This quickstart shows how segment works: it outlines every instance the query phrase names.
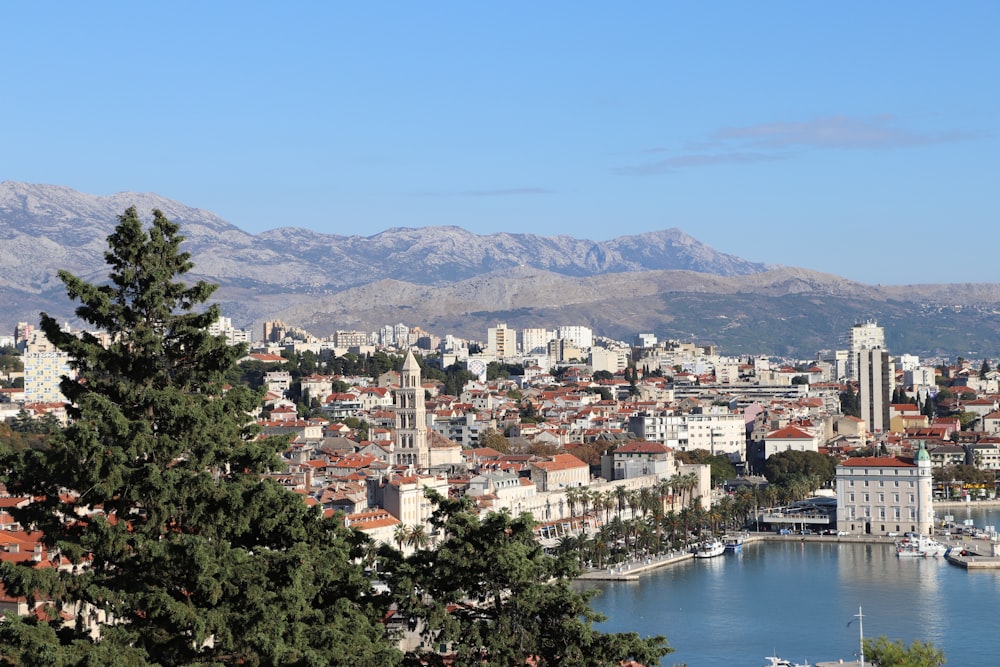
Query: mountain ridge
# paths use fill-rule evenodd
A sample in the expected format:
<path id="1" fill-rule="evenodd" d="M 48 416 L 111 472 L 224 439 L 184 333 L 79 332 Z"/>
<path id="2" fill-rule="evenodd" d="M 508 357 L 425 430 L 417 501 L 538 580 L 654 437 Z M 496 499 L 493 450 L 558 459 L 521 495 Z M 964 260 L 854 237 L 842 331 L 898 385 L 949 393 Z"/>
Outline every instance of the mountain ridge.
<path id="1" fill-rule="evenodd" d="M 221 284 L 216 296 L 226 315 L 242 326 L 275 316 L 323 335 L 338 329 L 372 330 L 397 320 L 433 331 L 480 339 L 497 320 L 516 327 L 583 323 L 602 334 L 622 338 L 647 330 L 664 337 L 694 337 L 704 342 L 721 341 L 741 351 L 814 353 L 810 345 L 832 338 L 824 347 L 834 347 L 852 322 L 873 317 L 893 319 L 899 326 L 929 328 L 926 336 L 916 338 L 920 353 L 937 351 L 934 327 L 925 318 L 936 308 L 952 309 L 948 324 L 970 332 L 951 344 L 999 353 L 995 312 L 1000 301 L 1000 284 L 870 286 L 808 269 L 756 263 L 716 251 L 676 227 L 598 242 L 569 236 L 500 233 L 478 235 L 456 226 L 387 229 L 368 236 L 328 234 L 301 227 L 279 227 L 252 235 L 212 213 L 150 193 L 82 194 L 68 187 L 0 182 L 0 300 L 0 330 L 11 331 L 16 321 L 35 321 L 41 309 L 62 319 L 72 319 L 72 308 L 55 273 L 61 267 L 94 281 L 106 275 L 103 252 L 118 215 L 133 204 L 146 219 L 156 207 L 180 225 L 196 267 L 190 276 Z M 771 332 L 774 322 L 810 320 L 809 335 L 793 330 Z M 766 303 L 766 321 L 749 306 Z M 732 316 L 708 310 L 733 308 Z M 759 350 L 751 349 L 757 331 Z M 907 312 L 925 319 L 909 321 Z"/>

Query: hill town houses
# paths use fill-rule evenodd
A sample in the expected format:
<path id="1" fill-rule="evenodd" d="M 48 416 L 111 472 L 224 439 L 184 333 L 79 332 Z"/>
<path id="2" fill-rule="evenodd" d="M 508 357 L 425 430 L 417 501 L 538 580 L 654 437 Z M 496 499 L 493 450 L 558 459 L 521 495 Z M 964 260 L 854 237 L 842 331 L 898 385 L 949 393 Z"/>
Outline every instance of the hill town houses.
<path id="1" fill-rule="evenodd" d="M 810 360 L 776 360 L 760 355 L 725 357 L 711 346 L 638 335 L 630 343 L 603 338 L 581 325 L 514 330 L 501 323 L 487 330 L 485 343 L 435 336 L 417 327 L 389 324 L 376 332 L 340 331 L 323 340 L 274 320 L 266 323 L 241 365 L 259 369 L 265 396 L 256 418 L 264 435 L 285 435 L 289 441 L 278 481 L 303 496 L 303 501 L 382 542 L 407 549 L 434 537 L 429 521 L 433 507 L 425 492 L 469 497 L 481 512 L 532 513 L 540 540 L 548 544 L 569 532 L 592 531 L 616 514 L 630 519 L 635 507 L 607 500 L 641 489 L 666 488 L 665 509 L 677 509 L 695 497 L 706 509 L 725 492 L 712 486 L 709 464 L 684 462 L 696 450 L 727 458 L 742 477 L 759 475 L 768 457 L 787 450 L 827 453 L 841 459 L 835 488 L 842 531 L 882 534 L 904 530 L 930 531 L 931 471 L 960 463 L 1000 470 L 1000 393 L 998 373 L 963 364 L 932 366 L 911 355 L 888 356 L 881 327 L 869 321 L 851 330 L 851 349 L 827 351 Z M 72 372 L 68 360 L 24 322 L 12 336 L 0 336 L 0 347 L 21 359 L 21 370 L 3 365 L 0 417 L 14 425 L 30 419 L 67 419 L 57 379 Z M 38 541 L 0 511 L 0 558 L 40 557 Z M 384 352 L 403 365 L 374 376 L 324 372 L 336 358 L 369 358 Z M 960 417 L 931 417 L 919 406 L 941 390 L 943 381 Z M 419 360 L 441 369 L 467 369 L 463 384 L 446 391 L 446 382 L 425 377 Z M 249 342 L 254 336 L 223 318 L 212 331 L 235 344 Z M 860 491 L 867 484 L 886 483 L 908 485 L 887 495 Z M 858 397 L 858 417 L 843 414 L 841 398 L 845 392 Z M 875 453 L 852 462 L 852 452 Z M 3 503 L 30 502 L 22 498 L 0 498 Z M 309 357 L 310 365 L 288 362 Z"/>

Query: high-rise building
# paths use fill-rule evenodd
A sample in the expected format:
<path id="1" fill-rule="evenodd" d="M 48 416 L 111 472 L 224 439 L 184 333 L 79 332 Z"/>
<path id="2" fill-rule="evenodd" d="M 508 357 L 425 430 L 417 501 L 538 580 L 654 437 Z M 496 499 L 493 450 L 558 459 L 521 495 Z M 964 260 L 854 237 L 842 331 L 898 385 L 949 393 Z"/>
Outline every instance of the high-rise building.
<path id="1" fill-rule="evenodd" d="M 498 323 L 496 327 L 490 327 L 487 331 L 487 351 L 491 354 L 498 360 L 502 360 L 516 356 L 517 352 L 516 337 L 516 330 L 508 328 L 505 323 Z"/>
<path id="2" fill-rule="evenodd" d="M 407 347 L 409 344 L 409 340 L 410 328 L 406 325 L 402 323 L 397 323 L 393 328 L 394 346 L 400 349 Z"/>
<path id="3" fill-rule="evenodd" d="M 279 342 L 286 336 L 287 328 L 283 322 L 278 320 L 272 320 L 263 322 L 263 338 L 264 342 L 270 342 L 274 343 Z"/>
<path id="4" fill-rule="evenodd" d="M 859 353 L 863 350 L 879 348 L 886 349 L 884 328 L 877 325 L 874 320 L 853 325 L 850 334 L 850 351 L 848 367 L 848 379 L 858 381 L 858 367 L 856 361 Z"/>
<path id="5" fill-rule="evenodd" d="M 555 338 L 555 332 L 541 328 L 526 328 L 521 330 L 521 350 L 524 355 L 534 355 L 546 353 L 548 343 Z"/>
<path id="6" fill-rule="evenodd" d="M 591 328 L 584 326 L 562 326 L 557 328 L 556 334 L 558 338 L 565 339 L 570 341 L 582 350 L 589 350 L 593 345 L 593 332 Z"/>
<path id="7" fill-rule="evenodd" d="M 70 360 L 69 355 L 57 349 L 45 336 L 42 331 L 34 331 L 26 342 L 25 350 L 22 356 L 24 368 L 24 400 L 28 403 L 52 403 L 65 402 L 66 398 L 62 393 L 59 386 L 63 376 L 73 377 L 74 373 L 69 364 Z"/>
<path id="8" fill-rule="evenodd" d="M 888 430 L 890 419 L 890 402 L 892 393 L 893 373 L 890 367 L 888 351 L 879 348 L 861 350 L 856 357 L 858 372 L 860 416 L 866 423 L 870 432 L 879 433 Z"/>
<path id="9" fill-rule="evenodd" d="M 420 368 L 412 352 L 408 351 L 400 373 L 400 385 L 395 394 L 395 437 L 392 455 L 394 465 L 424 470 L 430 466 L 430 460 L 425 411 L 424 390 L 421 384 L 421 375 Z"/>

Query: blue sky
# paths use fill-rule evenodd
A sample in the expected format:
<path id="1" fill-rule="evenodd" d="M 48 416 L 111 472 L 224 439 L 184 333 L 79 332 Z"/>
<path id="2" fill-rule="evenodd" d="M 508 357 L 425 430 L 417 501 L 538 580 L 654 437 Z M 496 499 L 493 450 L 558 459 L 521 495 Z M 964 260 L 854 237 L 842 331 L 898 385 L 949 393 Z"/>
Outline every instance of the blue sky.
<path id="1" fill-rule="evenodd" d="M 454 224 L 481 234 L 511 231 L 601 239 L 677 227 L 715 248 L 755 261 L 807 267 L 870 283 L 1000 281 L 992 249 L 1000 248 L 997 194 L 1000 189 L 1000 3 L 806 2 L 507 2 L 499 3 L 190 2 L 6 3 L 0 9 L 0 54 L 6 64 L 0 113 L 0 180 L 58 184 L 100 196 L 128 190 L 152 192 L 212 211 L 249 232 L 294 225 L 337 234 L 371 235 L 388 228 Z"/>

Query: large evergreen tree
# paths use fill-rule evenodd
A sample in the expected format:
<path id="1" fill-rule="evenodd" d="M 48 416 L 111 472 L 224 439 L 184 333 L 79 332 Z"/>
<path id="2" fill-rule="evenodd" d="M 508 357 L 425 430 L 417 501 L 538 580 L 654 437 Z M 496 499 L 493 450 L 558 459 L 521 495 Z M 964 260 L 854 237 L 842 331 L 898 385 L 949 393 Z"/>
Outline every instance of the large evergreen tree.
<path id="1" fill-rule="evenodd" d="M 193 267 L 188 253 L 180 251 L 180 230 L 157 210 L 147 232 L 134 208 L 127 210 L 109 239 L 110 283 L 97 285 L 65 272 L 59 273 L 82 321 L 107 337 L 70 335 L 43 313 L 41 327 L 55 346 L 73 357 L 78 380 L 64 379 L 61 389 L 72 403 L 73 425 L 50 439 L 47 449 L 5 453 L 2 479 L 10 492 L 37 499 L 17 515 L 22 524 L 43 531 L 50 553 L 60 553 L 73 567 L 61 570 L 42 564 L 3 565 L 0 575 L 9 594 L 53 601 L 55 610 L 70 609 L 77 615 L 77 626 L 63 629 L 61 620 L 12 619 L 0 625 L 0 664 L 325 665 L 349 656 L 353 665 L 387 665 L 402 659 L 378 624 L 383 610 L 370 602 L 369 583 L 354 561 L 361 551 L 352 533 L 306 507 L 301 499 L 265 476 L 276 468 L 283 441 L 257 438 L 248 414 L 258 406 L 258 396 L 245 386 L 226 386 L 222 379 L 242 352 L 205 332 L 219 314 L 217 307 L 203 307 L 215 286 L 178 280 Z M 88 619 L 99 624 L 95 634 L 83 625 Z"/>
<path id="2" fill-rule="evenodd" d="M 447 649 L 448 659 L 430 649 L 408 653 L 406 665 L 450 665 L 454 667 L 505 667 L 528 664 L 546 667 L 565 665 L 592 667 L 623 664 L 631 658 L 645 665 L 659 665 L 659 659 L 672 651 L 663 636 L 643 638 L 635 633 L 604 633 L 592 626 L 603 618 L 589 607 L 589 595 L 572 589 L 569 582 L 579 572 L 576 553 L 557 558 L 545 554 L 533 533 L 534 521 L 527 513 L 515 518 L 505 511 L 479 517 L 467 499 L 447 499 L 431 495 L 438 506 L 432 521 L 438 535 L 447 538 L 435 549 L 419 550 L 406 559 L 384 549 L 380 568 L 398 603 L 398 610 L 422 636 L 428 646 Z"/>

